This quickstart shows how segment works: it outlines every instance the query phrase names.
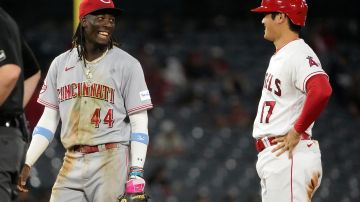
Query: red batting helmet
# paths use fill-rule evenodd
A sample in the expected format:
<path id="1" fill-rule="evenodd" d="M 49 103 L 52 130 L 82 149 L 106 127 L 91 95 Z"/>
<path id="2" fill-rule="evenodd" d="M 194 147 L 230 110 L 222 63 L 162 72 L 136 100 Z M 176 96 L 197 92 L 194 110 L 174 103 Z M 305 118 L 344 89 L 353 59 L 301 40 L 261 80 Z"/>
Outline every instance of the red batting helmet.
<path id="1" fill-rule="evenodd" d="M 93 12 L 106 9 L 107 10 L 115 16 L 117 16 L 121 14 L 122 12 L 122 10 L 115 7 L 113 1 L 111 0 L 82 0 L 79 7 L 79 17 L 80 19 L 89 14 Z"/>
<path id="2" fill-rule="evenodd" d="M 290 19 L 294 24 L 301 26 L 305 26 L 305 24 L 307 13 L 308 7 L 305 0 L 262 0 L 261 5 L 260 7 L 250 10 L 253 12 L 278 12 L 285 13 Z"/>

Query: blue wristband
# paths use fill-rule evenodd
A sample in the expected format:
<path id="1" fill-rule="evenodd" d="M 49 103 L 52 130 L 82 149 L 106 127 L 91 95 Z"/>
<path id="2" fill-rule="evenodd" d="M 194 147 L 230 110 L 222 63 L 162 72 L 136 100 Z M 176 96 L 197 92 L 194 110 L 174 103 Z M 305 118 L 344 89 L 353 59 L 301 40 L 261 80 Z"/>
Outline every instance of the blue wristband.
<path id="1" fill-rule="evenodd" d="M 131 166 L 129 175 L 130 177 L 133 176 L 137 176 L 143 178 L 144 169 L 140 167 L 132 167 Z"/>
<path id="2" fill-rule="evenodd" d="M 139 176 L 137 177 L 145 178 L 143 176 L 143 172 L 130 172 L 129 174 L 130 178 L 132 176 Z"/>

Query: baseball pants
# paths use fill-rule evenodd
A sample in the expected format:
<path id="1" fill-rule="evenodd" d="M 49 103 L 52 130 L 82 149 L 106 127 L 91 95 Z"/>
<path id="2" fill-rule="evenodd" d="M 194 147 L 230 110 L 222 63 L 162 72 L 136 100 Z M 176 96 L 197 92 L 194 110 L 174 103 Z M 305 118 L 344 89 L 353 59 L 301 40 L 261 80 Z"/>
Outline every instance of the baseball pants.
<path id="1" fill-rule="evenodd" d="M 50 202 L 93 202 L 116 201 L 117 198 L 124 193 L 124 187 L 127 179 L 128 159 L 129 154 L 128 150 L 128 146 L 123 145 L 120 147 L 93 153 L 85 154 L 78 152 L 68 150 L 65 155 L 62 167 L 60 170 L 55 183 L 53 187 Z"/>
<path id="2" fill-rule="evenodd" d="M 270 152 L 276 145 L 268 147 L 258 154 L 258 160 L 256 166 L 258 174 L 261 180 L 262 202 L 310 202 L 313 195 L 317 188 L 320 186 L 322 175 L 321 155 L 318 142 L 315 140 L 301 140 L 295 148 L 293 152 L 293 159 L 288 159 L 288 151 L 276 158 L 276 153 Z"/>

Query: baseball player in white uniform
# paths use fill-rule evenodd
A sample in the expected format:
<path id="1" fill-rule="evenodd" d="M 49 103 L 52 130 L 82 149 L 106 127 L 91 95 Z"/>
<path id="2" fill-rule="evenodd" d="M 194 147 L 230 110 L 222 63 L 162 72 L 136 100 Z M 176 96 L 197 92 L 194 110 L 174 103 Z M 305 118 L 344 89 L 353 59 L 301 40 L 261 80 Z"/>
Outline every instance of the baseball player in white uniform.
<path id="1" fill-rule="evenodd" d="M 116 8 L 111 0 L 83 0 L 80 5 L 79 12 L 80 23 L 73 39 L 74 48 L 61 54 L 52 61 L 39 96 L 38 101 L 46 107 L 33 133 L 33 137 L 26 156 L 26 164 L 23 168 L 18 186 L 19 191 L 28 191 L 25 185 L 31 168 L 53 139 L 59 120 L 61 120 L 61 141 L 66 151 L 62 167 L 58 175 L 51 194 L 51 202 L 105 202 L 116 201 L 123 193 L 139 193 L 144 192 L 145 182 L 143 178 L 143 168 L 149 139 L 147 125 L 148 121 L 147 110 L 153 107 L 140 63 L 126 52 L 115 46 L 111 36 L 115 28 L 115 17 L 120 16 L 121 10 Z"/>
<path id="2" fill-rule="evenodd" d="M 321 183 L 322 173 L 321 155 L 318 142 L 312 139 L 312 131 L 313 123 L 324 109 L 332 92 L 327 75 L 324 71 L 316 54 L 299 36 L 301 28 L 305 23 L 308 8 L 305 0 L 263 0 L 260 7 L 253 9 L 251 11 L 265 13 L 261 23 L 265 26 L 264 38 L 274 43 L 276 51 L 271 58 L 265 77 L 262 93 L 253 127 L 253 136 L 256 140 L 256 147 L 259 152 L 256 166 L 258 174 L 261 180 L 262 202 L 310 202 L 314 193 Z"/>

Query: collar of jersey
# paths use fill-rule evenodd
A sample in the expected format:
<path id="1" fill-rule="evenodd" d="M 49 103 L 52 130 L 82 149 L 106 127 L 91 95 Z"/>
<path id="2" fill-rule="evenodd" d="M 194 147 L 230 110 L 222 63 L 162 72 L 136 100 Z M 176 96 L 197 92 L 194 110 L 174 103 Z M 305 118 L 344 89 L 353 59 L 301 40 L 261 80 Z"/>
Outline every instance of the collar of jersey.
<path id="1" fill-rule="evenodd" d="M 108 49 L 106 49 L 106 51 L 99 57 L 91 61 L 89 61 L 85 59 L 86 63 L 89 64 L 94 64 L 98 62 L 105 57 L 108 52 Z"/>

